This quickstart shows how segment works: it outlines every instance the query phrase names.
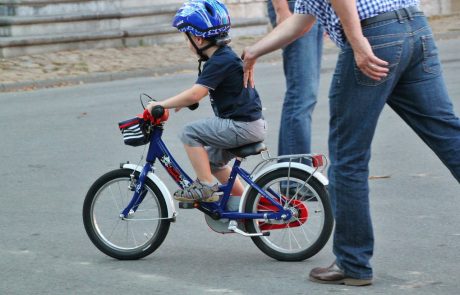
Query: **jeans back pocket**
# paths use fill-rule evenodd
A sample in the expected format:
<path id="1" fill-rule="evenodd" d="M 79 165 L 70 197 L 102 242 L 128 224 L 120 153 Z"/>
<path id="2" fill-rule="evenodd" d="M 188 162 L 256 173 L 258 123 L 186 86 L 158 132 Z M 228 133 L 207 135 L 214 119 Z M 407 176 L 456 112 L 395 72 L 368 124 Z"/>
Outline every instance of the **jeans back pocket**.
<path id="1" fill-rule="evenodd" d="M 423 67 L 424 71 L 428 73 L 437 74 L 440 72 L 441 68 L 440 62 L 438 56 L 438 49 L 436 45 L 432 34 L 429 35 L 421 36 L 421 41 L 423 52 Z"/>
<path id="2" fill-rule="evenodd" d="M 356 80 L 358 84 L 366 86 L 377 86 L 385 82 L 394 76 L 396 69 L 399 64 L 401 58 L 403 47 L 404 40 L 399 40 L 401 41 L 396 41 L 375 45 L 372 46 L 373 53 L 380 59 L 388 62 L 388 66 L 389 70 L 387 76 L 378 81 L 371 78 L 367 76 L 360 70 L 354 61 L 354 71 Z"/>

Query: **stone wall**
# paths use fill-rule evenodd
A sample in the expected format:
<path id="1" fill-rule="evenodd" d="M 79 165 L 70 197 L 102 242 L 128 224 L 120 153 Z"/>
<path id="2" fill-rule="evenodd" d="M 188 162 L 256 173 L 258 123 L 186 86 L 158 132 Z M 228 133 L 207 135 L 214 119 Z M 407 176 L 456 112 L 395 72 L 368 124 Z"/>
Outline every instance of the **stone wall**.
<path id="1" fill-rule="evenodd" d="M 171 25 L 171 20 L 184 0 L 0 0 L 0 58 L 53 51 L 83 49 L 99 47 L 110 47 L 133 46 L 157 44 L 182 40 L 181 36 Z M 264 35 L 267 31 L 266 4 L 265 0 L 225 0 L 232 18 L 232 36 L 247 35 Z"/>
<path id="2" fill-rule="evenodd" d="M 237 17 L 258 17 L 265 13 L 264 9 L 259 9 L 260 7 L 264 7 L 266 0 L 223 0 L 224 4 L 225 2 L 231 10 L 232 16 Z M 446 15 L 460 12 L 460 0 L 421 0 L 421 5 L 426 14 L 430 16 L 437 15 Z M 176 3 L 182 1 L 174 0 L 152 0 L 152 2 L 165 3 Z"/>
<path id="3" fill-rule="evenodd" d="M 180 37 L 171 25 L 171 20 L 178 8 L 185 0 L 0 0 L 0 57 L 5 57 L 53 51 L 106 47 L 136 46 L 172 42 Z M 232 32 L 233 36 L 244 35 L 261 35 L 266 33 L 268 29 L 268 22 L 266 16 L 266 0 L 222 0 L 229 7 L 233 27 Z M 428 16 L 460 13 L 460 0 L 421 0 L 421 6 Z"/>
<path id="4" fill-rule="evenodd" d="M 134 7 L 145 7 L 154 5 L 179 4 L 184 0 L 0 0 L 0 16 L 11 15 L 48 15 L 90 11 L 121 10 Z M 249 17 L 261 17 L 265 16 L 265 6 L 266 0 L 222 0 L 230 9 L 231 16 L 236 18 Z M 421 5 L 427 15 L 444 15 L 460 12 L 460 0 L 421 0 Z"/>
<path id="5" fill-rule="evenodd" d="M 80 13 L 112 10 L 121 10 L 136 7 L 145 7 L 171 4 L 180 5 L 184 0 L 0 0 L 0 16 L 28 16 L 51 15 L 57 15 L 71 13 L 82 12 Z M 260 17 L 265 15 L 265 6 L 266 0 L 223 0 L 230 10 L 232 17 L 242 18 L 243 17 Z"/>
<path id="6" fill-rule="evenodd" d="M 264 8 L 266 0 L 223 0 L 231 11 L 232 16 L 237 17 L 259 17 L 263 14 L 265 14 L 265 10 L 260 8 Z M 446 15 L 460 12 L 460 0 L 421 0 L 421 5 L 427 15 L 431 16 L 436 15 Z M 152 0 L 152 2 L 163 3 L 177 3 L 182 1 L 174 0 Z"/>
<path id="7" fill-rule="evenodd" d="M 266 0 L 226 0 L 222 2 L 224 2 L 227 6 L 229 10 L 231 17 L 236 18 L 245 18 L 266 17 Z"/>
<path id="8" fill-rule="evenodd" d="M 423 9 L 427 16 L 442 15 L 447 15 L 460 12 L 460 0 L 421 0 L 421 5 Z"/>

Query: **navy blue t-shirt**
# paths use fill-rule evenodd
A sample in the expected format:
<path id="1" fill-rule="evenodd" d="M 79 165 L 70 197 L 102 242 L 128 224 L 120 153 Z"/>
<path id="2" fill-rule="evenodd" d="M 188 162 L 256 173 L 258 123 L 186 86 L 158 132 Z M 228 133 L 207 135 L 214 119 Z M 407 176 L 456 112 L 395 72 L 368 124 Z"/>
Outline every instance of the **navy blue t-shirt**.
<path id="1" fill-rule="evenodd" d="M 211 104 L 213 108 L 215 115 L 222 118 L 248 122 L 257 120 L 262 118 L 262 108 L 259 96 L 255 88 L 245 88 L 243 84 L 243 62 L 229 46 L 223 46 L 216 50 L 214 53 L 204 65 L 201 75 L 197 79 L 196 83 L 209 89 Z"/>

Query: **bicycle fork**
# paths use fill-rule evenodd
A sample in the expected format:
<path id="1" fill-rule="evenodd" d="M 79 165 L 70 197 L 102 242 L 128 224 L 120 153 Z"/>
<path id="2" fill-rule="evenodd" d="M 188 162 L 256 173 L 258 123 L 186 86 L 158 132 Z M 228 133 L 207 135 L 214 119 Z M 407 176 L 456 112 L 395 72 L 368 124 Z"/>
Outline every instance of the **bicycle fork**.
<path id="1" fill-rule="evenodd" d="M 129 218 L 129 214 L 134 214 L 145 197 L 147 193 L 147 189 L 143 189 L 146 179 L 148 173 L 152 170 L 152 166 L 150 163 L 146 163 L 141 172 L 138 181 L 135 180 L 134 172 L 130 175 L 131 177 L 129 188 L 130 190 L 134 191 L 134 195 L 129 203 L 126 208 L 123 209 L 119 216 L 122 219 Z"/>

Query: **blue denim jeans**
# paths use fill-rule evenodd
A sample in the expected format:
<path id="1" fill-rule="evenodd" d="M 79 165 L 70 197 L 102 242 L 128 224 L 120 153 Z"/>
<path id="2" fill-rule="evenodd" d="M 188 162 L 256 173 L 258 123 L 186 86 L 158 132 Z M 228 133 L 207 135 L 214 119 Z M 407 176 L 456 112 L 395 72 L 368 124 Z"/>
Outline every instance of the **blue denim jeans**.
<path id="1" fill-rule="evenodd" d="M 278 155 L 283 155 L 307 153 L 311 153 L 311 124 L 313 111 L 316 104 L 319 84 L 322 48 L 323 44 L 323 31 L 319 25 L 315 24 L 311 31 L 282 49 L 284 73 L 286 82 L 286 90 L 282 109 L 279 133 Z M 268 14 L 272 25 L 276 27 L 276 15 L 270 0 L 267 2 Z M 296 1 L 287 1 L 292 12 Z"/>
<path id="2" fill-rule="evenodd" d="M 334 236 L 333 249 L 338 265 L 349 276 L 360 279 L 371 278 L 373 274 L 370 262 L 374 247 L 373 229 L 370 216 L 368 179 L 369 173 L 368 164 L 371 156 L 370 149 L 379 116 L 386 103 L 407 123 L 436 154 L 460 183 L 460 120 L 454 113 L 452 103 L 447 93 L 438 56 L 438 51 L 430 28 L 424 16 L 419 14 L 408 18 L 383 21 L 364 27 L 363 32 L 370 42 L 375 55 L 389 63 L 389 75 L 381 81 L 373 80 L 364 75 L 356 65 L 351 47 L 347 43 L 340 53 L 329 93 L 330 105 L 330 120 L 329 153 L 331 164 L 328 172 L 330 183 L 329 188 L 336 224 Z"/>

